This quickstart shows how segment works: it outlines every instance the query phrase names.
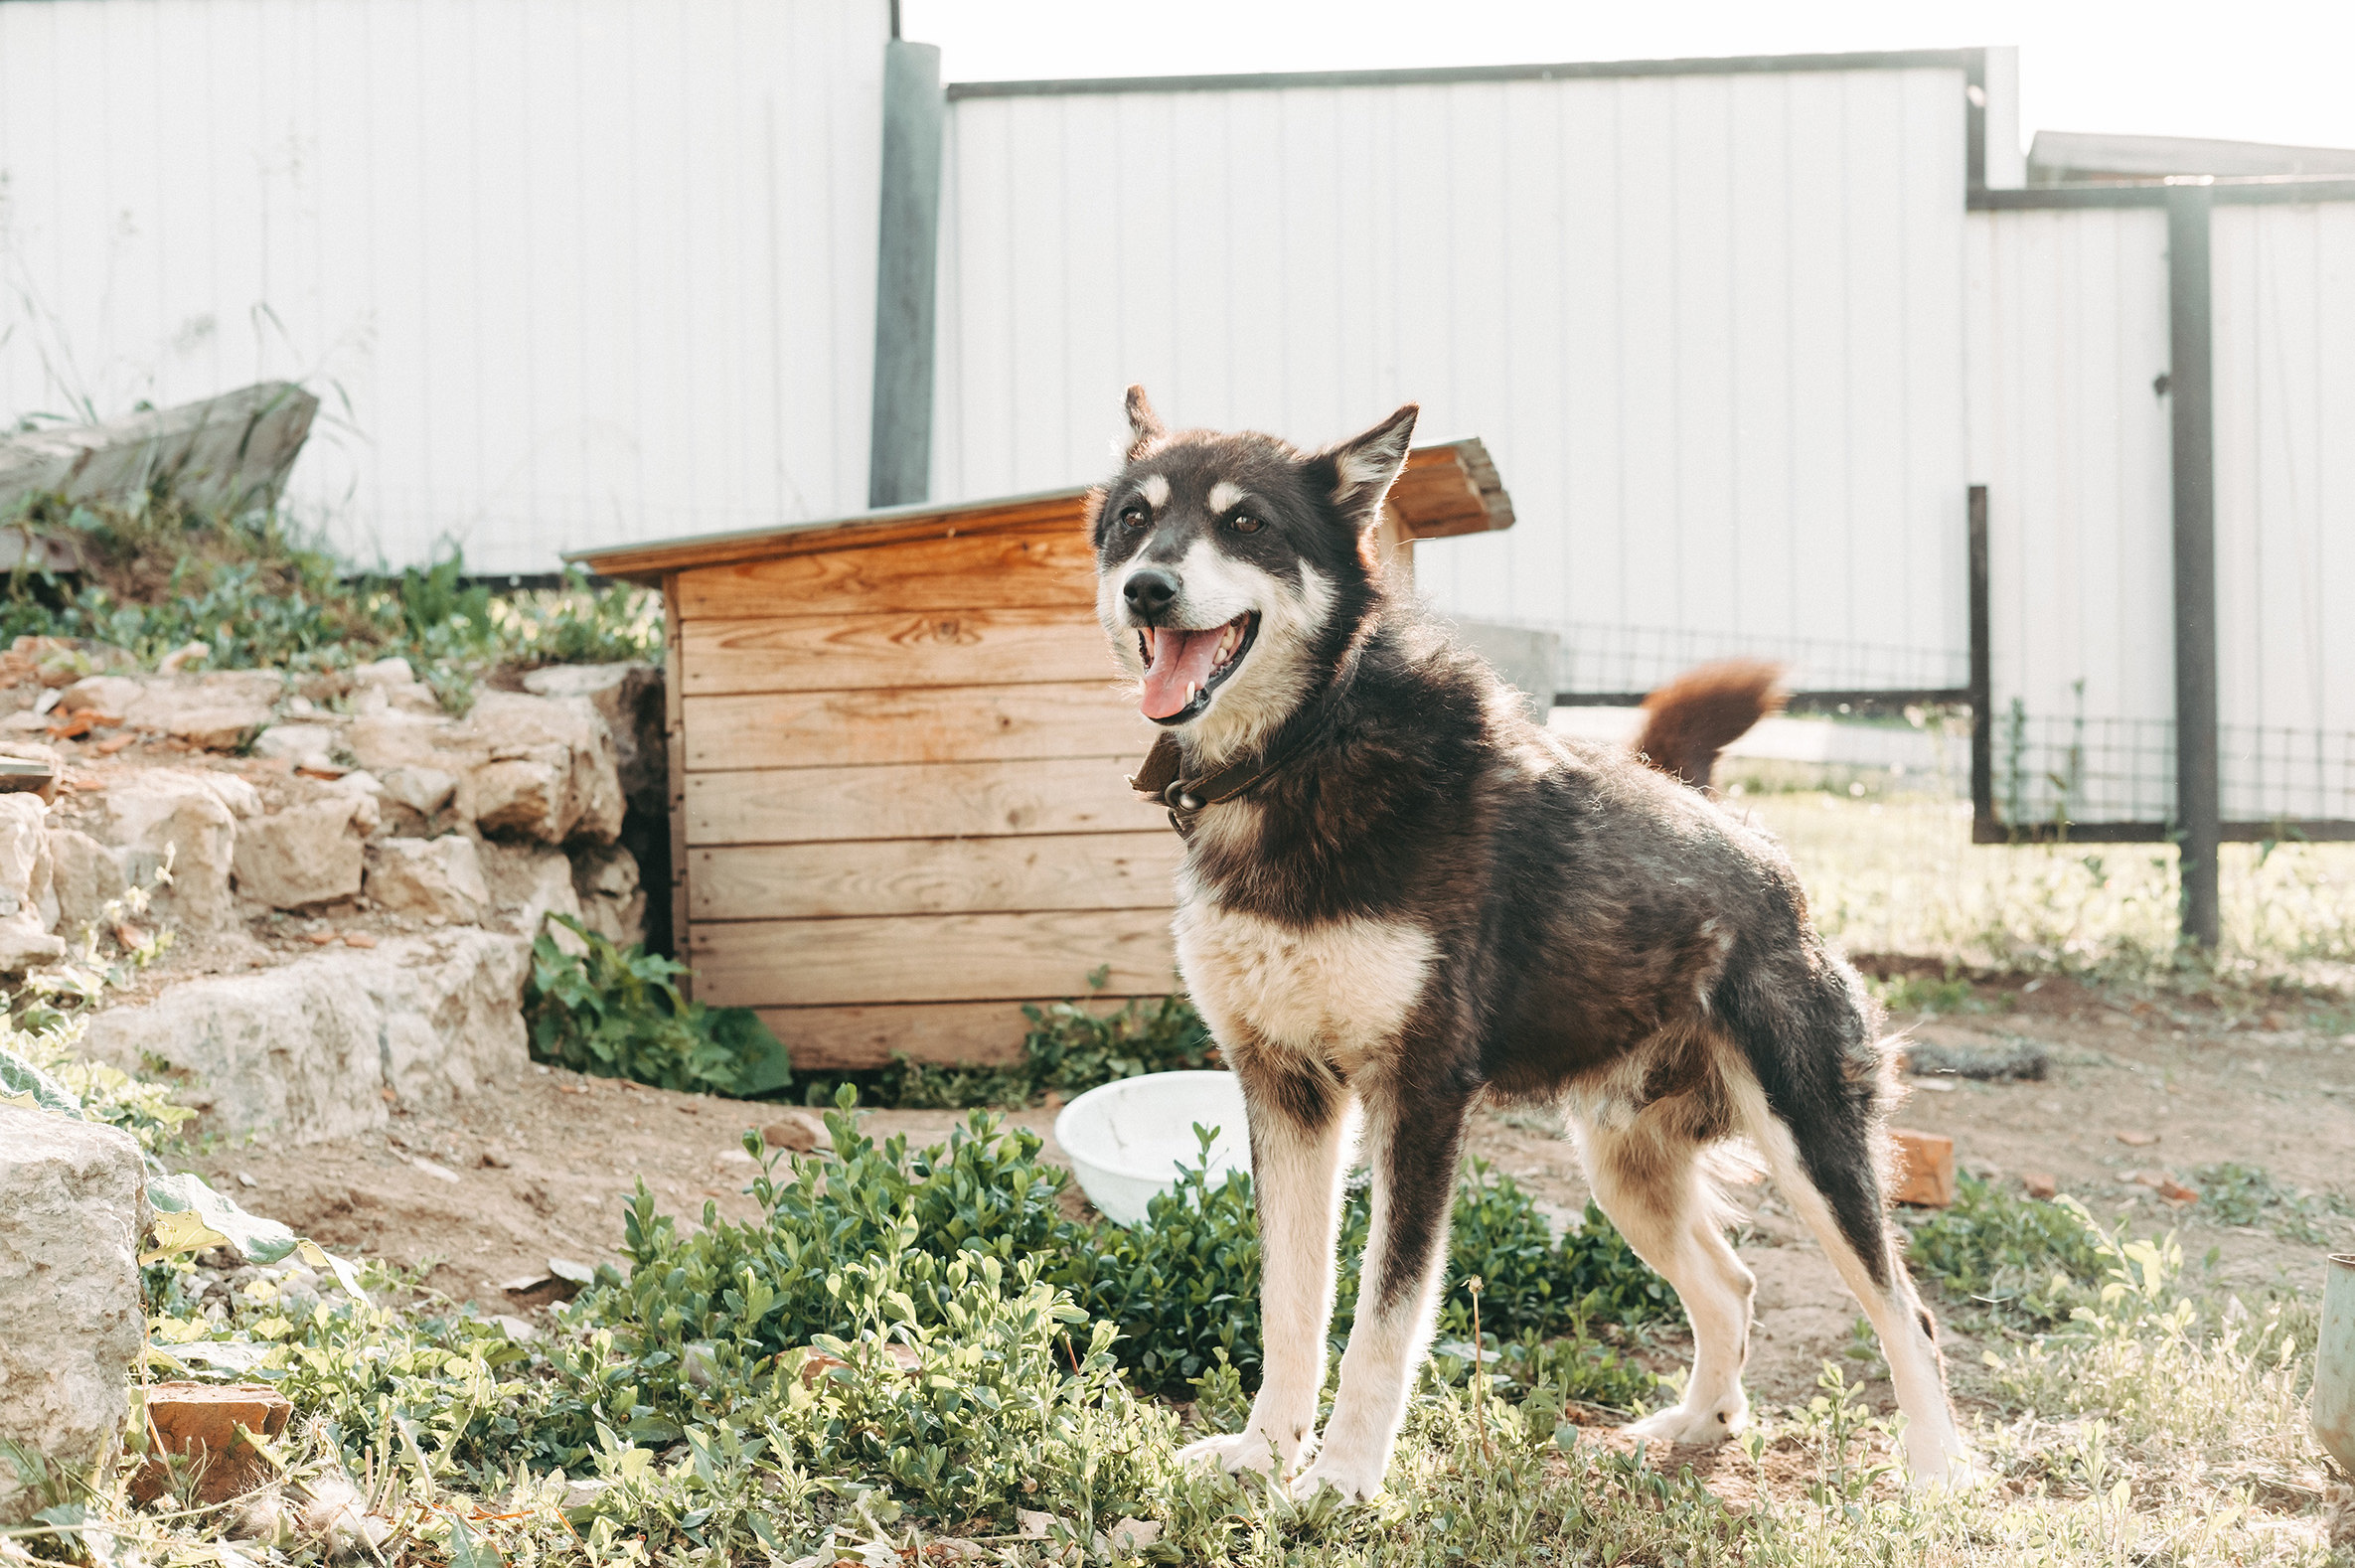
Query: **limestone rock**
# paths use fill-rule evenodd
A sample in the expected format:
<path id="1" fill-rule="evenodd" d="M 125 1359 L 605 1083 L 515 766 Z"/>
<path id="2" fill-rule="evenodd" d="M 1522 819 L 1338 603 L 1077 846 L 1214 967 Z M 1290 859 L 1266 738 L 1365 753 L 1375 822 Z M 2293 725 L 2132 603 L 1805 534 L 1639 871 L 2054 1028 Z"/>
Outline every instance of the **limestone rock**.
<path id="1" fill-rule="evenodd" d="M 470 780 L 476 826 L 486 832 L 508 831 L 548 843 L 560 843 L 568 827 L 570 750 L 560 745 L 546 745 L 517 749 L 522 754 L 498 757 L 475 769 Z"/>
<path id="2" fill-rule="evenodd" d="M 361 766 L 385 780 L 389 794 L 430 820 L 441 810 L 498 836 L 556 844 L 574 840 L 608 844 L 620 831 L 624 810 L 612 736 L 587 700 L 558 700 L 515 693 L 485 692 L 464 721 L 391 709 L 362 715 L 350 725 L 348 744 Z M 448 801 L 429 810 L 424 803 L 440 801 L 440 778 L 454 781 Z"/>
<path id="3" fill-rule="evenodd" d="M 263 805 L 259 792 L 246 780 L 235 774 L 206 768 L 193 775 L 215 794 L 237 820 L 248 819 L 261 814 Z"/>
<path id="4" fill-rule="evenodd" d="M 86 1471 L 107 1445 L 118 1442 L 127 1414 L 128 1370 L 144 1339 L 136 1253 L 144 1222 L 144 1172 L 137 1142 L 118 1130 L 47 1112 L 0 1105 L 0 1442 L 19 1446 L 71 1471 Z M 17 1522 L 48 1500 L 24 1489 L 14 1466 L 0 1461 L 0 1523 Z"/>
<path id="5" fill-rule="evenodd" d="M 509 826 L 551 845 L 575 838 L 609 844 L 619 833 L 625 808 L 618 776 L 616 747 L 606 724 L 586 699 L 554 699 L 490 691 L 482 695 L 466 723 L 491 750 L 485 773 L 516 761 L 552 770 L 543 806 L 534 797 L 540 786 L 517 772 L 478 774 L 475 785 L 478 801 L 471 815 L 485 828 Z M 507 821 L 495 822 L 486 800 L 505 799 Z"/>
<path id="6" fill-rule="evenodd" d="M 392 838 L 378 841 L 368 847 L 367 891 L 370 898 L 386 909 L 440 917 L 455 923 L 477 923 L 491 910 L 492 898 L 474 842 L 458 834 L 434 839 Z"/>
<path id="7" fill-rule="evenodd" d="M 334 765 L 333 754 L 342 739 L 341 729 L 335 725 L 307 722 L 274 724 L 263 730 L 255 740 L 252 749 L 254 755 L 287 761 L 297 768 L 326 768 Z"/>
<path id="8" fill-rule="evenodd" d="M 405 658 L 392 657 L 354 667 L 351 674 L 357 689 L 354 711 L 363 715 L 393 710 L 437 715 L 441 710 L 439 702 L 429 685 L 417 680 Z"/>
<path id="9" fill-rule="evenodd" d="M 529 1062 L 520 999 L 529 964 L 528 944 L 514 937 L 463 926 L 422 936 L 393 938 L 370 950 L 331 950 L 260 973 L 183 981 L 146 1005 L 110 1009 L 91 1018 L 82 1045 L 93 1056 L 130 1067 L 146 1052 L 191 1075 L 210 1098 L 216 1131 L 265 1133 L 281 1143 L 304 1144 L 379 1129 L 389 1120 L 384 1091 L 419 1105 L 439 1104 L 525 1070 Z"/>
<path id="10" fill-rule="evenodd" d="M 125 875 L 139 884 L 150 881 L 167 852 L 172 853 L 172 881 L 158 891 L 153 908 L 194 931 L 211 931 L 231 926 L 236 916 L 229 882 L 238 829 L 232 811 L 202 775 L 177 770 L 153 769 L 120 776 L 96 799 L 100 809 L 90 820 L 93 838 L 127 852 L 122 861 Z"/>
<path id="11" fill-rule="evenodd" d="M 615 844 L 590 846 L 572 853 L 572 881 L 584 925 L 622 946 L 644 942 L 646 899 L 636 859 L 626 847 Z"/>
<path id="12" fill-rule="evenodd" d="M 358 895 L 363 885 L 363 844 L 353 820 L 360 807 L 360 799 L 347 795 L 316 800 L 259 818 L 247 824 L 236 840 L 234 862 L 238 890 L 247 897 L 283 910 Z"/>
<path id="13" fill-rule="evenodd" d="M 62 691 L 56 706 L 58 712 L 69 714 L 85 710 L 119 719 L 124 718 L 145 693 L 139 680 L 126 676 L 97 675 L 82 678 Z"/>
<path id="14" fill-rule="evenodd" d="M 129 888 L 120 854 L 74 829 L 52 827 L 47 831 L 53 865 L 53 885 L 59 912 L 54 927 L 67 941 L 78 941 L 108 902 L 122 896 Z"/>
<path id="15" fill-rule="evenodd" d="M 235 750 L 269 722 L 272 708 L 283 694 L 284 680 L 277 672 L 248 670 L 138 678 L 140 694 L 119 716 L 130 727 L 180 737 L 208 750 Z"/>
<path id="16" fill-rule="evenodd" d="M 663 674 L 658 667 L 637 662 L 596 665 L 556 665 L 530 672 L 522 680 L 527 692 L 547 698 L 586 703 L 602 719 L 614 743 L 618 781 L 628 807 L 657 817 L 667 812 L 668 761 L 664 738 Z"/>
<path id="17" fill-rule="evenodd" d="M 453 802 L 458 782 L 456 774 L 427 766 L 397 766 L 388 770 L 384 776 L 383 787 L 385 795 L 430 821 Z"/>
<path id="18" fill-rule="evenodd" d="M 495 906 L 513 921 L 512 928 L 528 941 L 542 933 L 548 914 L 554 913 L 581 919 L 582 910 L 572 879 L 571 862 L 562 852 L 543 847 L 490 842 L 480 846 L 481 861 Z M 577 953 L 583 949 L 579 939 L 560 927 L 549 928 L 561 949 Z"/>
<path id="19" fill-rule="evenodd" d="M 47 807 L 33 794 L 0 793 L 0 972 L 20 973 L 33 965 L 63 959 L 66 944 L 50 933 L 60 911 L 53 887 L 54 864 L 46 824 Z"/>

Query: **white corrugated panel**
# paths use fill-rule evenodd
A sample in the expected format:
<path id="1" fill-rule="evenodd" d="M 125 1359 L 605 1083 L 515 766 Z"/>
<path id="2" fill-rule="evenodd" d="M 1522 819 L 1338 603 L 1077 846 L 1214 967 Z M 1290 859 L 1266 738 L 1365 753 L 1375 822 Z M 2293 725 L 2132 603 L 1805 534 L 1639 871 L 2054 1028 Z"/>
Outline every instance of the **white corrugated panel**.
<path id="1" fill-rule="evenodd" d="M 865 504 L 885 6 L 875 0 L 61 0 L 0 10 L 0 412 L 120 413 L 141 398 L 165 405 L 273 376 L 305 380 L 328 403 L 292 488 L 355 556 L 414 562 L 455 539 L 477 570 L 549 571 L 559 549 L 841 513 Z"/>
<path id="2" fill-rule="evenodd" d="M 2076 822 L 2159 821 L 2171 814 L 2174 779 L 2171 536 L 2171 410 L 2157 381 L 2169 367 L 2167 235 L 2164 211 L 2148 208 L 1981 212 L 1969 215 L 1969 455 L 1971 479 L 1988 487 L 1995 807 L 2008 822 L 2047 821 L 2063 810 Z"/>
<path id="3" fill-rule="evenodd" d="M 2220 722 L 2223 727 L 2223 812 L 2228 820 L 2355 818 L 2355 202 L 2288 205 L 2217 205 L 2212 220 Z"/>
<path id="4" fill-rule="evenodd" d="M 1313 444 L 1354 432 L 1409 398 L 1423 403 L 1425 435 L 1485 437 L 1516 502 L 1514 530 L 1420 550 L 1420 585 L 1446 611 L 1563 631 L 1568 682 L 1582 690 L 1639 690 L 1700 656 L 1748 650 L 1793 659 L 1807 687 L 1956 687 L 1966 679 L 1962 353 L 1965 120 L 1960 70 L 1906 70 L 976 97 L 952 101 L 944 204 L 934 492 L 945 499 L 1017 492 L 1099 478 L 1118 450 L 1122 387 L 1144 382 L 1167 417 L 1189 424 L 1264 427 Z"/>

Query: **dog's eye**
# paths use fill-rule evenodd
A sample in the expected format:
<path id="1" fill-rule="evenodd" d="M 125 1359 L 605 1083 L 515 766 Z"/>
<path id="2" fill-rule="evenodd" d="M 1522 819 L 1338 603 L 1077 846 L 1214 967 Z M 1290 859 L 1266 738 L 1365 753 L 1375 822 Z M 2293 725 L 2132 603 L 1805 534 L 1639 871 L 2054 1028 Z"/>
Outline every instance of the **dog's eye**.
<path id="1" fill-rule="evenodd" d="M 1252 534 L 1260 531 L 1264 526 L 1263 521 L 1249 514 L 1238 514 L 1230 520 L 1229 525 L 1234 531 L 1244 534 Z"/>
<path id="2" fill-rule="evenodd" d="M 1139 529 L 1148 525 L 1149 515 L 1145 507 L 1138 503 L 1131 503 L 1122 509 L 1119 515 L 1121 522 L 1130 529 Z"/>

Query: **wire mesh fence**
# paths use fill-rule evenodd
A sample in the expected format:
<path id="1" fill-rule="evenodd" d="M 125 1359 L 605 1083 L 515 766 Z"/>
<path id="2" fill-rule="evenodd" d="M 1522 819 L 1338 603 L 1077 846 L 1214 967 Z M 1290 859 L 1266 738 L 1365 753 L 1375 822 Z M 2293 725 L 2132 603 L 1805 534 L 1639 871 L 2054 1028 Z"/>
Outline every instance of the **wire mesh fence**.
<path id="1" fill-rule="evenodd" d="M 1732 657 L 1769 659 L 1786 665 L 1791 688 L 1804 691 L 1957 691 L 1968 682 L 1967 652 L 1825 639 L 1747 635 L 1715 629 L 1651 627 L 1570 622 L 1530 624 L 1559 636 L 1555 691 L 1588 694 L 1633 694 L 1648 691 L 1697 664 Z"/>
<path id="2" fill-rule="evenodd" d="M 1998 821 L 2011 826 L 2051 823 L 2165 823 L 2175 820 L 2176 735 L 2173 720 L 2034 715 L 2016 704 L 1994 722 L 1993 803 Z M 2224 723 L 2219 729 L 2219 783 L 2224 821 L 2247 824 L 2355 821 L 2355 733 Z"/>

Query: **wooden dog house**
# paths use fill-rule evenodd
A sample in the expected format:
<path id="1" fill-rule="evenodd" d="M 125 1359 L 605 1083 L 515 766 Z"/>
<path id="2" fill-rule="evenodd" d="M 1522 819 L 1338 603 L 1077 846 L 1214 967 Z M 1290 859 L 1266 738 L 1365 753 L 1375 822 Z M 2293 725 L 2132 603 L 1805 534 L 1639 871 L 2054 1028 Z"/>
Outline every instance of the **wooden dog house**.
<path id="1" fill-rule="evenodd" d="M 674 932 L 702 1002 L 755 1008 L 804 1067 L 879 1066 L 897 1052 L 936 1062 L 1011 1060 L 1025 1033 L 1020 1004 L 1085 995 L 1089 973 L 1109 965 L 1105 996 L 1162 995 L 1175 985 L 1170 923 L 1178 843 L 1162 810 L 1137 798 L 1125 783 L 1154 738 L 1153 727 L 1121 696 L 1095 608 L 1095 578 L 1081 490 L 953 506 L 923 505 L 768 530 L 580 552 L 570 557 L 592 572 L 662 587 L 666 607 Z M 1410 570 L 1413 542 L 1509 527 L 1511 507 L 1479 441 L 1415 449 L 1387 504 L 1382 534 L 1395 570 Z"/>

